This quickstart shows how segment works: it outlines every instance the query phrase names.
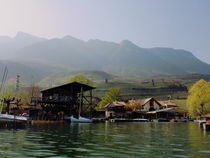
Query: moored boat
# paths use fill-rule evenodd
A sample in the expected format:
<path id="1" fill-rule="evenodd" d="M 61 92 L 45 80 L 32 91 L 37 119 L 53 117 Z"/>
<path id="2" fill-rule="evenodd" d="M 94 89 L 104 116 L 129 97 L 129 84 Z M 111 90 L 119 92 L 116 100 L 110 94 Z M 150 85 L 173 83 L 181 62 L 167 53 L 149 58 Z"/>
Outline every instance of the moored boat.
<path id="1" fill-rule="evenodd" d="M 27 117 L 22 116 L 19 116 L 8 114 L 0 114 L 0 121 L 8 121 L 23 122 L 27 122 L 28 118 L 27 120 Z"/>
<path id="2" fill-rule="evenodd" d="M 94 121 L 91 119 L 79 116 L 78 119 L 72 116 L 71 115 L 70 120 L 72 123 L 91 123 Z"/>
<path id="3" fill-rule="evenodd" d="M 153 122 L 170 122 L 170 120 L 165 118 L 161 118 L 153 120 Z"/>

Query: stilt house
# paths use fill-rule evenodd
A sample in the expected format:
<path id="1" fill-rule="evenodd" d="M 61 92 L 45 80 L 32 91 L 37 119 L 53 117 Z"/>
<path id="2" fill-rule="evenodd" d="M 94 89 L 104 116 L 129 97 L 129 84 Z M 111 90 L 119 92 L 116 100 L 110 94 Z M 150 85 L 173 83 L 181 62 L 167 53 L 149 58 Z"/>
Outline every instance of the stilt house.
<path id="1" fill-rule="evenodd" d="M 64 115 L 70 115 L 75 114 L 73 115 L 78 115 L 78 112 L 83 110 L 84 105 L 90 105 L 92 102 L 92 90 L 96 88 L 76 82 L 71 82 L 73 83 L 70 83 L 55 87 L 44 90 L 41 91 L 42 95 L 42 97 L 37 100 L 38 99 L 33 99 L 31 100 L 35 100 L 41 105 L 42 109 L 42 113 L 46 113 L 54 118 L 51 119 L 56 119 L 61 112 Z"/>

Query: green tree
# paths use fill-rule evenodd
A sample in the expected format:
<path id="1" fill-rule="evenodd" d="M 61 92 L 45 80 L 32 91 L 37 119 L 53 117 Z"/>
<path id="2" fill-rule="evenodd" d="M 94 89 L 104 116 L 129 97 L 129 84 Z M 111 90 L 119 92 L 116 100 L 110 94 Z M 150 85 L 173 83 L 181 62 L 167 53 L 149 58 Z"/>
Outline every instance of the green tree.
<path id="1" fill-rule="evenodd" d="M 103 110 L 105 105 L 114 101 L 120 101 L 122 100 L 121 93 L 121 89 L 119 88 L 109 88 L 107 93 L 106 94 L 99 103 L 99 107 L 98 105 L 97 110 Z"/>
<path id="2" fill-rule="evenodd" d="M 14 101 L 15 98 L 11 95 L 13 95 L 13 93 L 12 89 L 8 89 L 4 91 L 2 91 L 0 95 L 1 95 L 1 99 L 2 105 L 1 103 L 0 111 L 3 111 L 1 110 L 6 108 L 6 112 L 9 113 L 10 105 L 11 102 Z"/>
<path id="3" fill-rule="evenodd" d="M 187 107 L 190 114 L 195 117 L 198 116 L 200 116 L 204 114 L 210 113 L 210 82 L 206 82 L 205 80 L 201 79 L 201 80 L 197 82 L 191 87 L 189 91 L 189 95 L 187 99 Z"/>
<path id="4" fill-rule="evenodd" d="M 19 96 L 20 96 L 22 106 L 30 106 L 31 104 L 31 98 L 34 97 L 40 97 L 40 88 L 37 86 L 32 86 L 30 87 L 25 90 L 20 92 Z"/>
<path id="5" fill-rule="evenodd" d="M 76 82 L 83 83 L 81 84 L 92 85 L 93 83 L 93 81 L 85 76 L 84 74 L 80 73 L 78 74 L 77 74 L 71 77 L 72 78 L 68 81 L 67 82 L 67 83 Z"/>

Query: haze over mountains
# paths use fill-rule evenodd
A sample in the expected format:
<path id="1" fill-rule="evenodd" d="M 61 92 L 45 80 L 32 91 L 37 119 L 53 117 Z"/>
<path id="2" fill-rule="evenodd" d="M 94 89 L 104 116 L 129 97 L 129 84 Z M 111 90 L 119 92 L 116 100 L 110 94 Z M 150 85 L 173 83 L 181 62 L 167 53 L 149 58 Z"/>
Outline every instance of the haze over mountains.
<path id="1" fill-rule="evenodd" d="M 183 50 L 170 48 L 142 48 L 127 40 L 118 43 L 96 40 L 83 41 L 70 36 L 59 39 L 58 38 L 50 39 L 41 38 L 21 32 L 20 32 L 13 38 L 0 36 L 0 68 L 3 72 L 3 66 L 8 65 L 10 77 L 14 77 L 18 74 L 22 75 L 27 81 L 33 75 L 36 81 L 41 80 L 50 75 L 57 73 L 62 76 L 60 72 L 66 72 L 78 70 L 93 70 L 104 71 L 115 75 L 124 76 L 150 76 L 162 74 L 172 75 L 194 73 L 210 74 L 210 65 L 201 61 L 194 56 L 191 52 Z"/>

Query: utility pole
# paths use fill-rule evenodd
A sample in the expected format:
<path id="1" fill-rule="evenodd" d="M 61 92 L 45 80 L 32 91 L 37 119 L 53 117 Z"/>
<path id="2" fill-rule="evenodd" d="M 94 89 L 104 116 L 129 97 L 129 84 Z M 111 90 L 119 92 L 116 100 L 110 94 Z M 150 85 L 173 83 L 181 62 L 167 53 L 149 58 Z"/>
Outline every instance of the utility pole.
<path id="1" fill-rule="evenodd" d="M 20 75 L 17 75 L 16 80 L 16 94 L 19 90 L 20 86 Z"/>

